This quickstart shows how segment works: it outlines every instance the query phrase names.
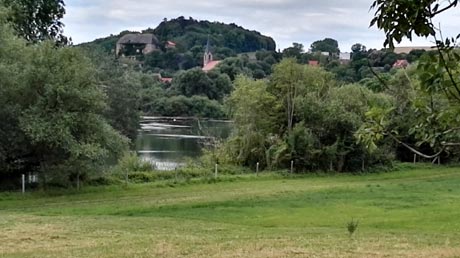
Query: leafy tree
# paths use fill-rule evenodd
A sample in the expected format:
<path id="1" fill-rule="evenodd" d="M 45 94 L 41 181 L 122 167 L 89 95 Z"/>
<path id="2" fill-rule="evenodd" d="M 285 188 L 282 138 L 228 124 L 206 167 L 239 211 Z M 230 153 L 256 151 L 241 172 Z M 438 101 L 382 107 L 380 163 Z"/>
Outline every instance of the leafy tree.
<path id="1" fill-rule="evenodd" d="M 212 81 L 205 72 L 203 72 L 200 68 L 196 68 L 182 73 L 174 80 L 174 86 L 181 94 L 185 96 L 190 97 L 194 95 L 200 95 L 207 96 L 211 99 L 217 98 L 217 93 Z"/>
<path id="2" fill-rule="evenodd" d="M 312 67 L 299 64 L 293 59 L 285 59 L 275 66 L 272 81 L 276 95 L 282 97 L 284 104 L 286 115 L 286 126 L 289 133 L 292 129 L 295 121 L 297 98 L 304 95 L 309 91 L 323 92 L 327 91 L 327 87 L 333 86 L 333 79 L 332 75 L 319 68 Z"/>
<path id="3" fill-rule="evenodd" d="M 173 87 L 181 94 L 185 96 L 190 97 L 196 95 L 206 96 L 210 99 L 217 100 L 222 100 L 224 96 L 230 93 L 232 88 L 230 79 L 226 75 L 213 72 L 207 73 L 203 72 L 201 68 L 195 68 L 190 70 L 189 70 L 182 73 L 175 78 L 173 82 Z"/>
<path id="4" fill-rule="evenodd" d="M 375 16 L 371 22 L 371 26 L 375 25 L 379 28 L 384 30 L 386 37 L 384 44 L 393 48 L 395 41 L 399 43 L 406 37 L 410 40 L 412 39 L 413 35 L 427 37 L 436 35 L 436 28 L 432 21 L 434 17 L 458 5 L 458 0 L 447 1 L 431 0 L 415 1 L 395 0 L 393 1 L 377 0 L 373 2 L 371 7 L 376 9 Z"/>
<path id="5" fill-rule="evenodd" d="M 66 47 L 57 49 L 52 41 L 34 46 L 26 46 L 25 41 L 16 38 L 6 26 L 0 24 L 0 41 L 2 45 L 0 49 L 0 82 L 1 86 L 0 103 L 2 107 L 0 114 L 2 121 L 8 121 L 8 124 L 0 123 L 0 166 L 1 176 L 13 178 L 24 172 L 38 172 L 42 179 L 41 183 L 57 183 L 65 185 L 73 178 L 79 176 L 83 177 L 105 163 L 109 157 L 117 158 L 125 149 L 127 141 L 106 122 L 103 115 L 106 106 L 104 93 L 97 83 L 93 65 L 79 50 Z"/>
<path id="6" fill-rule="evenodd" d="M 339 46 L 337 40 L 329 38 L 324 38 L 326 39 L 316 41 L 311 44 L 311 48 L 310 46 L 312 52 L 326 52 L 337 55 L 340 53 Z"/>
<path id="7" fill-rule="evenodd" d="M 352 54 L 352 59 L 353 61 L 358 60 L 360 60 L 367 57 L 367 50 L 366 46 L 363 45 L 359 43 L 355 43 L 351 48 Z"/>
<path id="8" fill-rule="evenodd" d="M 304 47 L 302 44 L 298 43 L 293 43 L 293 47 L 289 47 L 283 50 L 283 57 L 286 58 L 293 58 L 300 59 L 302 54 L 303 52 L 304 54 Z"/>
<path id="9" fill-rule="evenodd" d="M 425 143 L 430 144 L 437 154 L 431 155 L 426 155 L 405 143 L 392 134 L 388 116 L 392 113 L 388 110 L 376 110 L 370 115 L 370 119 L 374 123 L 361 131 L 361 140 L 371 146 L 377 140 L 385 136 L 389 136 L 417 154 L 429 158 L 436 158 L 445 151 L 458 145 L 458 112 L 457 107 L 460 100 L 460 88 L 458 78 L 460 56 L 453 47 L 456 39 L 448 38 L 444 41 L 440 40 L 433 22 L 434 17 L 458 5 L 458 0 L 444 2 L 435 0 L 425 1 L 389 1 L 375 0 L 372 7 L 376 9 L 375 18 L 371 21 L 371 25 L 375 25 L 386 33 L 385 45 L 394 46 L 394 42 L 400 42 L 404 38 L 411 40 L 414 35 L 427 37 L 432 36 L 436 40 L 437 54 L 426 56 L 419 61 L 418 71 L 419 87 L 416 88 L 417 100 L 416 105 L 420 121 L 412 132 L 420 141 L 418 145 Z"/>
<path id="10" fill-rule="evenodd" d="M 113 55 L 109 55 L 99 49 L 93 49 L 83 48 L 85 53 L 96 67 L 96 80 L 101 86 L 107 98 L 107 107 L 104 113 L 105 118 L 108 120 L 111 126 L 134 142 L 137 137 L 140 119 L 141 93 L 144 84 L 153 84 L 155 81 L 154 76 L 148 74 L 144 74 L 128 69 L 122 67 Z"/>
<path id="11" fill-rule="evenodd" d="M 268 92 L 268 86 L 266 82 L 261 80 L 255 81 L 247 77 L 239 76 L 235 81 L 235 89 L 228 101 L 235 124 L 234 136 L 225 147 L 231 161 L 244 165 L 250 166 L 260 162 L 264 166 L 271 167 L 270 148 L 278 141 L 266 137 L 271 134 L 275 137 L 277 130 L 276 120 L 278 111 L 277 110 L 278 105 L 276 101 L 276 97 Z"/>
<path id="12" fill-rule="evenodd" d="M 12 24 L 17 33 L 28 41 L 31 42 L 37 42 L 49 39 L 53 39 L 59 43 L 64 44 L 70 43 L 69 39 L 63 35 L 63 30 L 64 24 L 60 21 L 63 17 L 65 13 L 65 5 L 63 0 L 1 0 L 0 5 L 2 3 L 11 10 L 8 19 Z"/>
<path id="13" fill-rule="evenodd" d="M 380 144 L 381 151 L 370 153 L 361 145 L 356 142 L 354 134 L 366 120 L 365 114 L 369 111 L 369 103 L 384 107 L 391 107 L 391 99 L 384 95 L 374 93 L 359 85 L 349 85 L 341 87 L 337 87 L 332 75 L 320 68 L 306 66 L 297 63 L 295 59 L 285 59 L 279 64 L 275 66 L 271 81 L 256 81 L 240 76 L 235 82 L 235 89 L 228 101 L 235 124 L 234 136 L 224 145 L 224 156 L 221 160 L 227 160 L 231 162 L 248 166 L 254 166 L 258 161 L 263 167 L 272 168 L 288 168 L 291 161 L 295 161 L 297 170 L 302 171 L 308 170 L 313 171 L 321 170 L 352 171 L 362 170 L 363 166 L 388 165 L 394 159 L 391 145 Z"/>

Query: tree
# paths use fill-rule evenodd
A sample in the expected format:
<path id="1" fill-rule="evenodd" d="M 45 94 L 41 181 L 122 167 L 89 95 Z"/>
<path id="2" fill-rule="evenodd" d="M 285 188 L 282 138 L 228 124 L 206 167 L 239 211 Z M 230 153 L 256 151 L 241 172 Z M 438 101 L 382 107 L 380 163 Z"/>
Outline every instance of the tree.
<path id="1" fill-rule="evenodd" d="M 103 115 L 106 106 L 104 93 L 97 83 L 93 65 L 79 50 L 67 47 L 56 48 L 54 42 L 47 42 L 33 46 L 27 46 L 24 40 L 17 39 L 6 26 L 0 24 L 0 41 L 3 45 L 0 49 L 0 83 L 1 87 L 0 102 L 2 106 L 0 118 L 8 124 L 0 123 L 0 177 L 15 178 L 21 173 L 30 172 L 38 172 L 42 183 L 57 183 L 65 186 L 74 178 L 83 178 L 91 172 L 98 172 L 98 168 L 110 157 L 115 159 L 125 150 L 127 139 L 123 137 L 108 124 Z"/>
<path id="2" fill-rule="evenodd" d="M 389 45 L 392 49 L 394 46 L 394 42 L 401 42 L 403 38 L 407 37 L 410 41 L 412 39 L 413 35 L 426 37 L 431 36 L 435 36 L 437 29 L 432 21 L 434 17 L 458 5 L 458 0 L 451 0 L 447 1 L 433 0 L 414 1 L 396 0 L 391 1 L 381 0 L 375 0 L 370 8 L 376 9 L 375 16 L 371 22 L 371 26 L 376 25 L 379 29 L 383 29 L 386 35 L 385 45 Z"/>
<path id="3" fill-rule="evenodd" d="M 287 126 L 288 132 L 291 132 L 294 124 L 294 120 L 296 108 L 296 99 L 299 95 L 303 94 L 305 79 L 303 72 L 306 68 L 299 64 L 298 65 L 297 61 L 291 58 L 282 60 L 274 69 L 273 82 L 274 87 L 279 94 L 278 95 L 282 96 L 286 109 Z"/>
<path id="4" fill-rule="evenodd" d="M 386 36 L 384 44 L 394 48 L 394 42 L 400 42 L 404 38 L 412 39 L 413 35 L 426 37 L 431 36 L 435 39 L 437 54 L 426 56 L 420 60 L 417 68 L 420 85 L 416 90 L 419 102 L 424 104 L 418 106 L 419 114 L 422 118 L 415 128 L 412 133 L 418 136 L 419 144 L 428 143 L 437 153 L 433 155 L 427 155 L 410 146 L 396 137 L 388 126 L 388 116 L 392 112 L 389 110 L 375 110 L 370 116 L 373 125 L 369 125 L 361 131 L 361 139 L 370 144 L 386 135 L 392 138 L 417 154 L 429 158 L 436 158 L 444 152 L 451 148 L 459 145 L 459 131 L 458 104 L 460 100 L 460 83 L 458 79 L 460 56 L 454 48 L 456 39 L 450 38 L 444 39 L 438 35 L 439 30 L 433 23 L 433 18 L 458 5 L 458 1 L 439 1 L 435 0 L 419 1 L 409 1 L 397 0 L 393 1 L 375 0 L 372 6 L 376 11 L 375 16 L 371 23 L 384 31 Z M 435 107 L 440 105 L 444 108 L 440 109 Z"/>
<path id="5" fill-rule="evenodd" d="M 195 68 L 184 72 L 179 75 L 173 82 L 173 87 L 175 87 L 181 94 L 185 96 L 190 97 L 194 95 L 200 95 L 207 96 L 211 99 L 216 98 L 217 94 L 216 90 L 214 87 L 213 83 L 206 73 L 199 68 Z"/>
<path id="6" fill-rule="evenodd" d="M 81 47 L 84 51 L 85 55 L 89 57 L 95 66 L 96 78 L 97 82 L 101 87 L 107 97 L 107 106 L 104 115 L 112 127 L 122 134 L 130 139 L 133 144 L 137 137 L 140 124 L 141 95 L 143 83 L 152 85 L 156 82 L 154 77 L 134 71 L 130 69 L 123 68 L 117 61 L 113 55 L 109 55 L 102 50 L 97 48 L 91 48 Z"/>
<path id="7" fill-rule="evenodd" d="M 338 55 L 340 52 L 339 46 L 337 40 L 330 38 L 324 38 L 326 39 L 316 41 L 311 44 L 311 48 L 310 46 L 312 52 L 327 52 L 334 55 Z"/>
<path id="8" fill-rule="evenodd" d="M 270 135 L 276 135 L 277 127 L 276 121 L 278 112 L 277 108 L 276 97 L 269 92 L 267 83 L 262 80 L 254 80 L 240 75 L 235 81 L 235 89 L 229 99 L 227 104 L 230 106 L 232 117 L 235 122 L 234 136 L 225 144 L 226 154 L 230 156 L 230 160 L 236 163 L 248 166 L 261 162 L 262 166 L 271 166 L 270 158 L 267 158 L 267 153 L 276 140 L 266 137 Z"/>
<path id="9" fill-rule="evenodd" d="M 359 43 L 355 43 L 351 48 L 352 54 L 352 60 L 354 61 L 362 59 L 367 57 L 367 50 L 366 46 L 363 45 Z"/>
<path id="10" fill-rule="evenodd" d="M 11 10 L 8 19 L 12 24 L 17 34 L 28 41 L 33 43 L 49 39 L 51 39 L 61 44 L 66 44 L 71 43 L 69 39 L 63 35 L 63 30 L 64 24 L 60 21 L 63 17 L 65 13 L 65 4 L 63 0 L 3 0 L 3 4 Z"/>
<path id="11" fill-rule="evenodd" d="M 283 50 L 283 58 L 293 58 L 300 59 L 301 56 L 304 51 L 304 47 L 302 44 L 298 43 L 293 43 L 293 47 L 289 47 Z"/>
<path id="12" fill-rule="evenodd" d="M 207 96 L 209 99 L 216 100 L 221 100 L 228 94 L 229 94 L 232 88 L 230 79 L 227 75 L 212 71 L 206 74 L 201 68 L 195 68 L 184 72 L 178 75 L 173 82 L 173 87 L 181 94 L 188 97 L 191 97 L 195 95 Z"/>
<path id="13" fill-rule="evenodd" d="M 274 94 L 282 98 L 286 114 L 286 123 L 287 131 L 290 132 L 293 128 L 295 120 L 297 108 L 297 98 L 304 95 L 308 92 L 314 91 L 319 93 L 318 97 L 321 97 L 321 94 L 327 91 L 327 89 L 333 85 L 333 78 L 331 74 L 319 68 L 298 64 L 296 60 L 291 58 L 283 60 L 274 67 L 274 72 L 272 80 L 272 85 Z"/>

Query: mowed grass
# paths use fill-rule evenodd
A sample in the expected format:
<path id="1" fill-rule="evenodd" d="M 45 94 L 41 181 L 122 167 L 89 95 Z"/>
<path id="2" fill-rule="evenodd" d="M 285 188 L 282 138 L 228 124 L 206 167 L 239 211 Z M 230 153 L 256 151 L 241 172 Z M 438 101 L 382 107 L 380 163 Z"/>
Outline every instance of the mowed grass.
<path id="1" fill-rule="evenodd" d="M 0 194 L 0 257 L 460 257 L 460 168 L 434 168 L 429 168 L 360 176 L 312 176 L 300 178 L 286 178 L 270 175 L 240 177 L 234 180 L 211 183 L 198 183 L 173 187 L 155 184 L 87 188 L 81 192 L 55 195 L 41 193 L 25 194 Z M 359 227 L 351 238 L 346 226 L 351 219 L 359 220 Z"/>

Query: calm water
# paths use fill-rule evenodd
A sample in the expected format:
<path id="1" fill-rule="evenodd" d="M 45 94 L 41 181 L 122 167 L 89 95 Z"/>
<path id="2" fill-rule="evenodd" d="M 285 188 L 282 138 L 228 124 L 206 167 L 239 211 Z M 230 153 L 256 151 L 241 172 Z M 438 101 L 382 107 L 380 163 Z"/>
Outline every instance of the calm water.
<path id="1" fill-rule="evenodd" d="M 199 121 L 194 119 L 184 118 L 142 117 L 141 126 L 141 130 L 136 143 L 136 148 L 139 156 L 154 163 L 159 170 L 173 170 L 184 162 L 188 158 L 195 158 L 201 156 L 203 146 L 212 141 L 214 137 L 221 139 L 227 138 L 230 133 L 232 124 L 230 122 L 222 121 L 203 120 Z"/>

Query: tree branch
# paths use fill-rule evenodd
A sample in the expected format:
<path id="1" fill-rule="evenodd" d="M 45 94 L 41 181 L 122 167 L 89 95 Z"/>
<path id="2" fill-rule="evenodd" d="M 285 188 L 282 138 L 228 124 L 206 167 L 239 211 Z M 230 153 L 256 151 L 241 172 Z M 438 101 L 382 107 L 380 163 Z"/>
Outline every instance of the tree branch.
<path id="1" fill-rule="evenodd" d="M 437 153 L 433 155 L 427 155 L 419 151 L 405 143 L 401 141 L 393 135 L 389 133 L 388 134 L 391 138 L 399 143 L 408 149 L 412 152 L 420 156 L 428 159 L 432 159 L 437 157 L 441 155 L 444 151 L 445 150 L 445 146 Z"/>
<path id="2" fill-rule="evenodd" d="M 456 6 L 458 4 L 458 0 L 453 0 L 455 1 L 449 2 L 451 3 L 447 6 L 433 13 L 433 11 L 432 13 L 430 8 L 430 12 L 431 18 L 432 18 L 437 15 L 451 8 Z"/>
<path id="3" fill-rule="evenodd" d="M 390 90 L 390 89 L 387 84 L 373 69 L 369 60 L 368 61 L 368 66 L 370 69 L 370 70 L 372 73 L 379 81 L 384 87 L 385 89 Z"/>

